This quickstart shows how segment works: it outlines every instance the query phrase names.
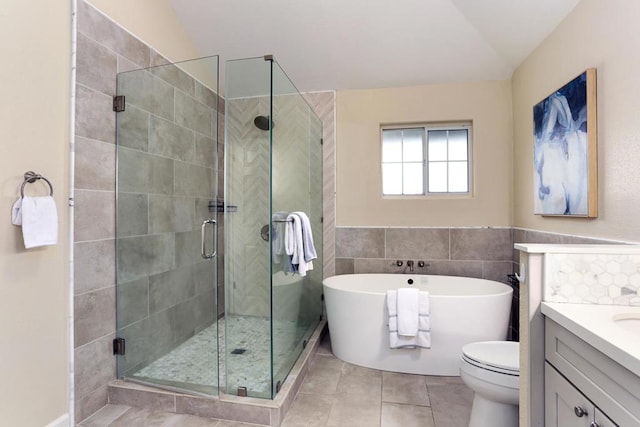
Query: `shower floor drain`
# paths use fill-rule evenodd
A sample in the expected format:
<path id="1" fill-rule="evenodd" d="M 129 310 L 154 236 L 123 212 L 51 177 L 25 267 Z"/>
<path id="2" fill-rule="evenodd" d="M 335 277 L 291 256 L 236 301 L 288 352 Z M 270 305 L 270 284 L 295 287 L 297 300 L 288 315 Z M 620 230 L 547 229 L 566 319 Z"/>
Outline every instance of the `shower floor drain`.
<path id="1" fill-rule="evenodd" d="M 248 350 L 241 348 L 237 348 L 233 350 L 232 349 L 231 354 L 234 354 L 239 355 L 244 353 Z"/>

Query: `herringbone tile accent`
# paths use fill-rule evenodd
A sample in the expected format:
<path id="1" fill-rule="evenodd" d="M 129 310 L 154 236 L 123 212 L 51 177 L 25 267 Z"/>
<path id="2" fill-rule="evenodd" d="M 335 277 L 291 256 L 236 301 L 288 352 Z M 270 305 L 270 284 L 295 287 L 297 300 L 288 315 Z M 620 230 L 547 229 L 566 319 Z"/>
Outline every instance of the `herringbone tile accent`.
<path id="1" fill-rule="evenodd" d="M 324 218 L 323 229 L 323 254 L 324 258 L 323 277 L 329 277 L 335 275 L 335 249 L 336 207 L 335 195 L 336 187 L 335 174 L 336 170 L 335 155 L 335 146 L 336 142 L 335 127 L 336 123 L 335 114 L 335 91 L 307 93 L 304 95 L 322 121 L 323 127 L 323 214 Z"/>
<path id="2" fill-rule="evenodd" d="M 256 116 L 269 114 L 268 97 L 226 100 L 226 124 L 227 173 L 226 203 L 238 206 L 238 211 L 228 215 L 225 227 L 232 239 L 226 239 L 227 279 L 231 287 L 227 300 L 226 313 L 258 315 L 269 314 L 269 245 L 260 238 L 260 228 L 270 222 L 269 203 L 269 173 L 271 164 L 272 182 L 272 207 L 274 211 L 287 211 L 302 210 L 309 214 L 316 239 L 322 234 L 324 277 L 333 276 L 335 272 L 335 92 L 323 92 L 304 95 L 322 122 L 314 121 L 305 103 L 299 96 L 291 95 L 276 96 L 273 100 L 273 146 L 269 147 L 269 133 L 255 128 L 252 121 Z M 324 142 L 322 148 L 309 143 L 311 137 L 320 133 L 321 125 Z M 310 169 L 309 165 L 319 164 L 322 155 L 323 169 Z M 324 221 L 321 225 L 318 212 L 321 208 Z"/>
<path id="3" fill-rule="evenodd" d="M 237 206 L 237 211 L 227 214 L 225 243 L 226 247 L 227 276 L 228 288 L 226 312 L 230 314 L 257 315 L 266 315 L 270 312 L 269 283 L 270 266 L 269 245 L 260 238 L 260 229 L 269 222 L 269 178 L 270 154 L 268 133 L 255 127 L 253 121 L 255 117 L 268 111 L 268 100 L 260 98 L 226 100 L 226 147 L 228 159 L 226 167 L 227 185 L 225 199 L 226 204 Z"/>

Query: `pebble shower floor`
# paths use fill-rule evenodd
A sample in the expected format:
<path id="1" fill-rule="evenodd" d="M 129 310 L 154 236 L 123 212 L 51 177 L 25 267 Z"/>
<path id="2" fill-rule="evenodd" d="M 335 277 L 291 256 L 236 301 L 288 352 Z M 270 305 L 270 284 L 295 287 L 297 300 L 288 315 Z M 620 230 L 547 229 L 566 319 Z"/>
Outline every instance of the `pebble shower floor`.
<path id="1" fill-rule="evenodd" d="M 218 387 L 218 366 L 219 364 L 221 392 L 228 383 L 230 390 L 226 393 L 233 394 L 238 386 L 245 386 L 251 395 L 271 396 L 271 374 L 269 369 L 271 358 L 269 350 L 270 322 L 268 318 L 248 316 L 228 315 L 195 335 L 167 354 L 135 373 L 132 378 L 149 381 L 169 382 L 181 388 L 192 389 L 191 385 L 200 386 Z M 274 372 L 279 372 L 284 364 L 289 361 L 293 352 L 305 333 L 309 329 L 309 325 L 291 321 L 276 321 L 273 326 L 273 344 Z M 246 351 L 235 354 L 227 353 L 225 344 L 228 331 L 230 352 L 238 349 Z M 218 361 L 218 341 L 220 346 L 220 361 Z M 229 374 L 229 382 L 225 381 Z M 217 341 L 218 330 L 220 335 Z"/>

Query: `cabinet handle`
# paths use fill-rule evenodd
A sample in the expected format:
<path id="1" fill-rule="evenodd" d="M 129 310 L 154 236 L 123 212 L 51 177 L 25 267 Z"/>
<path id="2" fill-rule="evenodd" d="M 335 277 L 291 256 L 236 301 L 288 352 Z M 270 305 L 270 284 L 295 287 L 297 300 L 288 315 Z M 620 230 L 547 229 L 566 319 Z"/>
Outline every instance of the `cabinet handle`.
<path id="1" fill-rule="evenodd" d="M 588 415 L 587 411 L 583 408 L 579 406 L 575 406 L 577 407 L 574 407 L 574 412 L 577 417 L 582 417 Z"/>
<path id="2" fill-rule="evenodd" d="M 597 422 L 593 421 L 590 425 L 590 427 L 600 427 L 600 426 Z"/>

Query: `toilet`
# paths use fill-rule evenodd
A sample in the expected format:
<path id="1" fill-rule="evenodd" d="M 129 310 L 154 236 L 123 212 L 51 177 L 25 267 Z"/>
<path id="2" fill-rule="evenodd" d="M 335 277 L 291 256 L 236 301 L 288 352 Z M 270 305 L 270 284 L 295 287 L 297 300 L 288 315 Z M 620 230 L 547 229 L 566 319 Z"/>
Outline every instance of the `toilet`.
<path id="1" fill-rule="evenodd" d="M 474 391 L 474 396 L 469 427 L 518 427 L 519 421 L 519 343 L 508 341 L 488 341 L 467 344 L 463 347 L 460 362 L 460 375 L 465 384 Z"/>

